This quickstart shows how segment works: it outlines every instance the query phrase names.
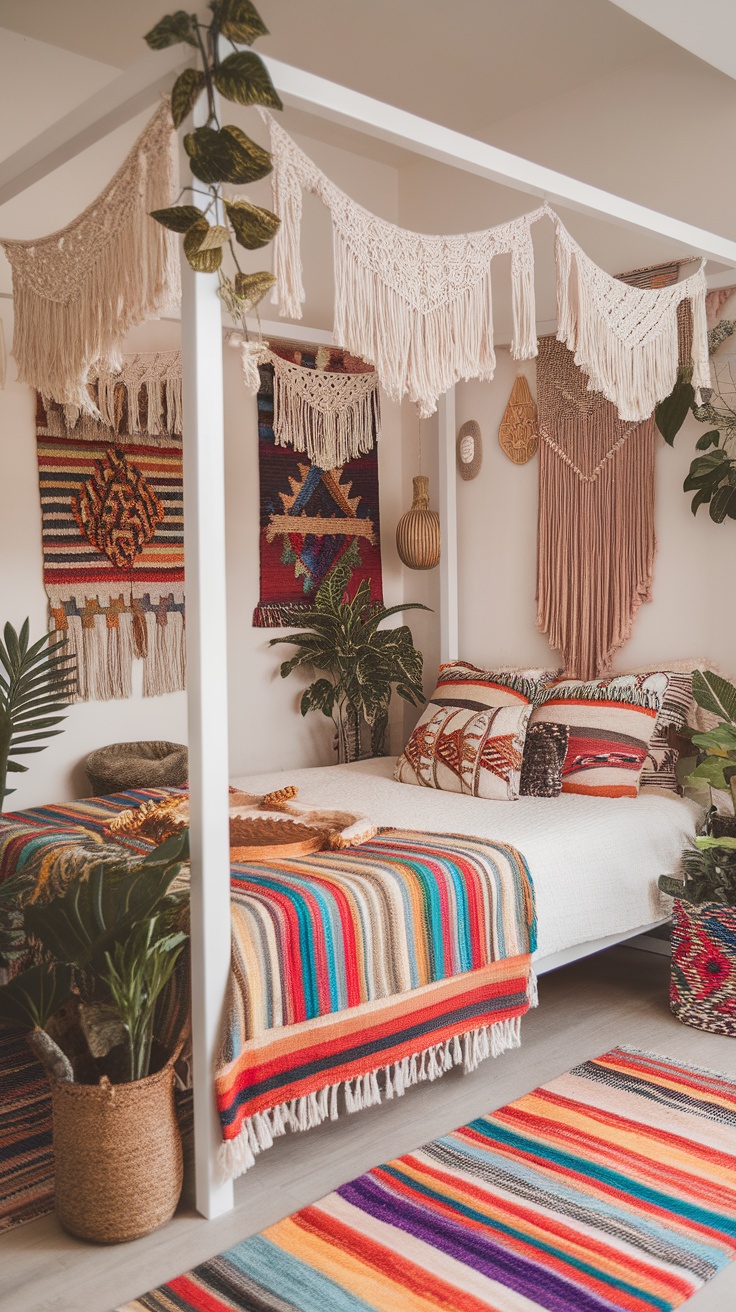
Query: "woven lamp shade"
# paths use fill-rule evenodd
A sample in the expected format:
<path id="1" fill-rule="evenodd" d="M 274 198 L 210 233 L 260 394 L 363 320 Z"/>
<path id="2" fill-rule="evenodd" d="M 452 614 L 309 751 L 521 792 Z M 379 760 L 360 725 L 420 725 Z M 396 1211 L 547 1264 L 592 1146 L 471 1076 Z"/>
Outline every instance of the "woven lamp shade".
<path id="1" fill-rule="evenodd" d="M 413 500 L 411 508 L 400 518 L 396 532 L 396 544 L 399 557 L 408 568 L 418 570 L 426 570 L 436 568 L 440 558 L 440 522 L 438 513 L 429 508 L 429 479 L 425 476 L 420 475 L 413 478 Z"/>

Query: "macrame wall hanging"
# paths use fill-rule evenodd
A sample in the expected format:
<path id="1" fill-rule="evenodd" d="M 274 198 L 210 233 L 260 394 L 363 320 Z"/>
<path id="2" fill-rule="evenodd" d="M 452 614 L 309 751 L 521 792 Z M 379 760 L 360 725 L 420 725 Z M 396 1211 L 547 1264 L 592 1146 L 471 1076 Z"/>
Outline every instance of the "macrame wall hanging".
<path id="1" fill-rule="evenodd" d="M 282 223 L 274 241 L 275 301 L 282 315 L 299 319 L 304 295 L 299 247 L 303 188 L 318 196 L 328 208 L 332 218 L 335 259 L 334 336 L 352 352 L 375 365 L 383 389 L 397 402 L 407 394 L 425 417 L 435 411 L 438 397 L 461 378 L 492 379 L 495 367 L 490 269 L 494 256 L 510 252 L 513 314 L 512 357 L 522 360 L 536 355 L 532 224 L 545 216 L 555 224 L 559 330 L 596 387 L 616 406 L 622 418 L 637 422 L 648 417 L 675 385 L 678 363 L 678 306 L 689 299 L 693 309 L 692 366 L 696 400 L 710 383 L 705 316 L 706 283 L 703 268 L 679 285 L 656 288 L 628 286 L 597 267 L 583 252 L 547 204 L 508 223 L 477 232 L 436 237 L 407 231 L 370 213 L 333 184 L 266 110 L 259 110 L 271 131 L 273 205 Z"/>
<path id="2" fill-rule="evenodd" d="M 638 605 L 650 599 L 655 546 L 654 525 L 654 467 L 656 432 L 653 417 L 638 424 L 621 420 L 614 406 L 599 393 L 589 391 L 588 380 L 565 345 L 553 337 L 540 338 L 537 368 L 537 397 L 540 439 L 538 561 L 537 585 L 538 625 L 563 657 L 565 673 L 576 678 L 591 679 L 608 671 L 613 654 L 628 640 Z"/>
<path id="3" fill-rule="evenodd" d="M 174 192 L 173 128 L 169 100 L 164 100 L 103 192 L 70 225 L 46 237 L 27 241 L 0 239 L 12 267 L 15 316 L 13 347 L 19 379 L 46 396 L 94 415 L 95 409 L 86 387 L 90 371 L 119 369 L 122 343 L 131 327 L 159 315 L 180 298 L 179 259 L 177 236 L 150 219 L 150 211 L 171 205 Z"/>
<path id="4" fill-rule="evenodd" d="M 133 659 L 143 659 L 143 696 L 172 692 L 185 687 L 184 570 L 182 453 L 180 439 L 172 435 L 165 444 L 160 432 L 154 441 L 144 432 L 127 433 L 127 404 L 138 421 L 146 401 L 145 387 L 126 394 L 122 382 L 112 398 L 119 421 L 113 428 L 97 423 L 95 435 L 86 427 L 83 435 L 66 425 L 63 407 L 37 398 L 37 441 L 43 541 L 44 583 L 49 601 L 50 629 L 65 636 L 77 661 L 80 700 L 105 700 L 131 697 Z"/>
<path id="5" fill-rule="evenodd" d="M 515 378 L 510 396 L 499 427 L 499 445 L 510 460 L 517 465 L 526 464 L 536 453 L 539 443 L 536 408 L 527 379 L 522 373 Z"/>
<path id="6" fill-rule="evenodd" d="M 277 440 L 275 429 L 275 396 L 279 366 L 272 357 L 278 354 L 279 362 L 293 365 L 303 373 L 349 379 L 376 380 L 373 370 L 341 349 L 279 342 L 260 369 L 261 385 L 258 395 L 260 510 L 260 598 L 252 619 L 255 627 L 283 627 L 299 622 L 295 613 L 312 607 L 317 589 L 338 560 L 347 559 L 352 567 L 350 586 L 351 596 L 364 579 L 370 584 L 372 601 L 383 600 L 380 537 L 378 463 L 376 440 L 377 410 L 369 407 L 364 414 L 370 430 L 358 444 L 362 452 L 350 459 L 332 462 L 333 450 L 328 451 L 325 465 L 312 459 L 301 447 Z"/>
<path id="7" fill-rule="evenodd" d="M 182 367 L 180 350 L 125 355 L 119 370 L 100 372 L 87 386 L 94 409 L 93 415 L 70 404 L 62 408 L 48 403 L 47 412 L 50 435 L 99 442 L 109 441 L 110 429 L 116 434 L 124 434 L 126 444 L 170 444 L 172 439 L 179 441 L 182 435 Z"/>

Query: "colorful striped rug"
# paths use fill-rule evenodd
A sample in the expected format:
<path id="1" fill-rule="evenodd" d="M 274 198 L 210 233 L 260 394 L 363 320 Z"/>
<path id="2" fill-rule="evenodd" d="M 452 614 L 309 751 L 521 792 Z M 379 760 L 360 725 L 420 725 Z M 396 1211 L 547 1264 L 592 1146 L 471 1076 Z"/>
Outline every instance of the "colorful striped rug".
<path id="1" fill-rule="evenodd" d="M 128 1304 L 120 1312 L 435 1312 L 614 1312 L 663 1312 L 682 1303 L 736 1255 L 736 1080 L 623 1046 L 585 1063 L 530 1094 L 413 1153 L 379 1167 L 190 1272 Z"/>
<path id="2" fill-rule="evenodd" d="M 24 1036 L 16 1031 L 0 1031 L 0 1232 L 53 1211 L 54 1198 L 51 1120 L 51 1100 L 48 1082 L 43 1069 L 30 1050 Z"/>

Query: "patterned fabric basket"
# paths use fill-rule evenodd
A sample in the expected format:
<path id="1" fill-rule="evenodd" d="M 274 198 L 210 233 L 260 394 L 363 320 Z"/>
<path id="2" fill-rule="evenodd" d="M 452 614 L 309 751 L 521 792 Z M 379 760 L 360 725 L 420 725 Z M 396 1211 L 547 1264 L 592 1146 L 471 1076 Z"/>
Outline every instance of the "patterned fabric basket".
<path id="1" fill-rule="evenodd" d="M 697 1028 L 736 1038 L 736 908 L 713 902 L 697 905 L 675 898 L 673 909 L 672 954 L 670 993 L 671 1010 L 682 1022 Z"/>

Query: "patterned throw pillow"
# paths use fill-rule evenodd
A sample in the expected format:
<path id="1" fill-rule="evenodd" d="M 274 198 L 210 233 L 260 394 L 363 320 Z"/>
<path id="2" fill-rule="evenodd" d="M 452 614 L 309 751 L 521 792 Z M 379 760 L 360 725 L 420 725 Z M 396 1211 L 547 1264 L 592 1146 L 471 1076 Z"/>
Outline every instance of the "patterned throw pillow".
<path id="1" fill-rule="evenodd" d="M 668 675 L 660 672 L 648 675 L 623 676 L 591 681 L 562 680 L 539 692 L 531 724 L 551 723 L 567 726 L 569 731 L 568 745 L 563 768 L 562 792 L 611 797 L 636 797 L 657 719 L 669 684 Z"/>
<path id="2" fill-rule="evenodd" d="M 520 786 L 520 795 L 551 798 L 559 796 L 562 789 L 562 773 L 567 751 L 569 734 L 567 725 L 555 723 L 536 723 L 529 726 L 524 747 Z"/>
<path id="3" fill-rule="evenodd" d="M 463 662 L 454 662 L 440 667 L 438 684 L 396 765 L 395 778 L 401 782 L 496 800 L 517 800 L 525 737 L 537 684 L 519 675 L 489 672 Z"/>

